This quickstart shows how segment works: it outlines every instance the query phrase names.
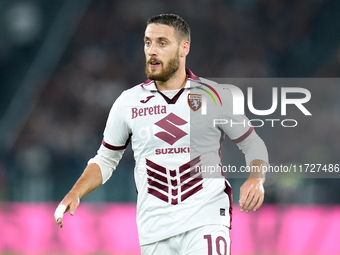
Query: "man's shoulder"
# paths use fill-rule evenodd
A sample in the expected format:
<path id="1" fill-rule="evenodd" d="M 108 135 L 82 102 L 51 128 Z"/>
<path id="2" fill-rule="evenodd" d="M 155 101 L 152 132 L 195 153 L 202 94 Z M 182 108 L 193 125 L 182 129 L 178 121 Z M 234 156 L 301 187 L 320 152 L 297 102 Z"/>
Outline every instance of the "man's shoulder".
<path id="1" fill-rule="evenodd" d="M 204 85 L 208 85 L 216 87 L 218 84 L 218 83 L 212 80 L 207 79 L 203 77 L 199 77 L 200 83 Z"/>
<path id="2" fill-rule="evenodd" d="M 230 107 L 230 103 L 232 103 L 232 99 L 233 97 L 232 92 L 228 84 L 221 84 L 213 80 L 208 79 L 201 77 L 199 77 L 199 79 L 193 87 L 197 88 L 191 92 L 195 93 L 196 92 L 200 94 L 198 91 L 204 91 L 203 94 L 205 94 L 208 98 L 212 98 L 212 101 L 208 101 L 210 102 L 225 107 Z"/>
<path id="3" fill-rule="evenodd" d="M 145 88 L 145 83 L 141 83 L 139 84 L 134 86 L 123 91 L 124 98 L 125 97 L 127 96 L 132 97 L 140 97 L 141 94 L 146 94 L 150 93 L 150 90 L 146 89 Z"/>
<path id="4" fill-rule="evenodd" d="M 124 93 L 136 93 L 134 92 L 142 91 L 143 89 L 143 83 L 142 83 L 135 85 L 125 90 L 124 89 Z"/>
<path id="5" fill-rule="evenodd" d="M 220 94 L 220 93 L 224 95 L 226 94 L 230 95 L 231 94 L 230 85 L 228 84 L 222 84 L 217 82 L 213 80 L 208 79 L 201 77 L 199 77 L 199 87 L 204 88 L 210 91 Z"/>
<path id="6" fill-rule="evenodd" d="M 157 91 L 157 87 L 156 89 L 154 82 L 150 80 L 146 80 L 145 82 L 141 83 L 138 84 L 130 88 L 125 90 L 124 92 L 128 93 L 143 92 Z"/>
<path id="7" fill-rule="evenodd" d="M 148 101 L 148 98 L 152 96 L 153 92 L 152 90 L 146 89 L 144 87 L 145 83 L 141 83 L 139 84 L 134 86 L 130 88 L 124 90 L 114 103 L 114 105 L 118 105 L 122 107 L 134 107 L 139 102 L 143 103 L 143 101 Z"/>

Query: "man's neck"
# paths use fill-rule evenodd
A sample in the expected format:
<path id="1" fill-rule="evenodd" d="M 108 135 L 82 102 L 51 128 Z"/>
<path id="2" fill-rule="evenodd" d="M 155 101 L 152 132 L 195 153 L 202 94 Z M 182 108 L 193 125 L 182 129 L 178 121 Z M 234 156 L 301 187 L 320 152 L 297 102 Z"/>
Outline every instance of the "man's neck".
<path id="1" fill-rule="evenodd" d="M 185 85 L 187 80 L 187 76 L 184 68 L 183 70 L 179 71 L 172 76 L 168 81 L 164 82 L 159 81 L 155 81 L 157 88 L 159 91 L 170 90 L 174 90 L 183 88 Z"/>

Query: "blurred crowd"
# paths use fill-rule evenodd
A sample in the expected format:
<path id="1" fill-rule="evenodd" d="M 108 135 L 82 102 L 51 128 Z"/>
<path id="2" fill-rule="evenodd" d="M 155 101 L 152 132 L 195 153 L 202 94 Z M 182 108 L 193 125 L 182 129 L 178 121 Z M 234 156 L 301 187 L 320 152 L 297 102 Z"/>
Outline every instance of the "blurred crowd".
<path id="1" fill-rule="evenodd" d="M 79 19 L 79 24 L 59 65 L 40 93 L 33 111 L 15 143 L 14 148 L 3 156 L 0 162 L 0 200 L 31 201 L 59 201 L 85 168 L 88 159 L 94 156 L 101 142 L 107 116 L 112 104 L 122 91 L 145 80 L 144 68 L 143 35 L 147 18 L 152 15 L 162 13 L 177 13 L 189 23 L 192 30 L 192 43 L 187 65 L 195 74 L 204 77 L 339 77 L 340 52 L 334 45 L 339 44 L 334 35 L 327 46 L 320 38 L 332 31 L 332 26 L 327 30 L 329 22 L 334 20 L 332 12 L 340 8 L 336 1 L 326 0 L 226 0 L 165 1 L 151 0 L 144 1 L 128 0 L 121 1 L 97 0 L 91 2 L 83 15 Z M 340 126 L 338 97 L 340 93 L 340 86 L 329 85 L 326 90 L 319 84 L 309 88 L 318 98 L 320 107 L 313 108 L 313 115 L 321 118 L 303 123 L 293 137 L 278 136 L 269 130 L 260 131 L 271 153 L 281 156 L 271 160 L 276 161 L 293 162 L 296 155 L 303 155 L 298 163 L 319 163 L 336 162 L 340 141 L 337 135 Z M 267 202 L 284 203 L 335 203 L 340 201 L 339 196 L 327 196 L 337 191 L 336 180 L 322 180 L 308 179 L 294 180 L 268 180 Z M 90 200 L 134 202 L 136 198 L 133 175 L 132 149 L 128 148 L 126 154 L 110 181 L 86 199 Z M 241 180 L 230 180 L 237 187 Z M 295 192 L 300 192 L 298 196 L 291 196 Z M 298 142 L 293 144 L 286 144 L 290 141 Z M 259 101 L 265 100 L 259 96 Z"/>

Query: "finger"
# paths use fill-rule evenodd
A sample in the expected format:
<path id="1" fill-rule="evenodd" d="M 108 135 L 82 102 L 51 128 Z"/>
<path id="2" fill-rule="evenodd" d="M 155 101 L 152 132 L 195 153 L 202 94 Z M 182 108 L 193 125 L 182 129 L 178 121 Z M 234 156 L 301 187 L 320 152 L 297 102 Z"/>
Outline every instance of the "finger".
<path id="1" fill-rule="evenodd" d="M 62 220 L 65 210 L 66 212 L 66 205 L 62 204 L 59 204 L 55 211 L 54 215 L 55 219 L 55 220 L 60 227 L 60 220 L 59 222 L 58 224 L 58 219 L 60 219 L 61 221 L 61 227 L 62 225 Z"/>
<path id="2" fill-rule="evenodd" d="M 244 194 L 240 195 L 239 205 L 241 209 L 242 213 L 243 212 L 245 205 L 249 194 L 248 192 L 246 193 L 242 193 Z"/>
<path id="3" fill-rule="evenodd" d="M 251 199 L 245 209 L 246 211 L 247 212 L 248 212 L 253 209 L 258 202 L 259 198 L 259 196 L 255 194 L 251 196 Z"/>
<path id="4" fill-rule="evenodd" d="M 250 189 L 249 188 L 245 189 L 241 187 L 240 194 L 239 205 L 241 208 L 242 210 L 244 206 L 249 194 Z"/>
<path id="5" fill-rule="evenodd" d="M 256 205 L 253 210 L 256 211 L 260 208 L 263 203 L 264 199 L 264 195 L 262 194 L 259 199 L 257 204 Z"/>
<path id="6" fill-rule="evenodd" d="M 255 194 L 255 192 L 256 191 L 252 190 L 248 193 L 248 196 L 244 203 L 243 210 L 246 210 L 244 211 L 249 212 L 251 206 L 253 203 L 253 207 L 257 201 Z"/>
<path id="7" fill-rule="evenodd" d="M 69 210 L 71 215 L 73 216 L 74 215 L 77 208 L 79 204 L 79 198 L 76 204 L 75 202 L 74 202 L 70 204 L 69 208 L 70 206 L 70 209 Z"/>
<path id="8" fill-rule="evenodd" d="M 63 227 L 63 223 L 62 218 L 58 218 L 56 222 L 57 222 L 58 225 L 61 229 Z"/>

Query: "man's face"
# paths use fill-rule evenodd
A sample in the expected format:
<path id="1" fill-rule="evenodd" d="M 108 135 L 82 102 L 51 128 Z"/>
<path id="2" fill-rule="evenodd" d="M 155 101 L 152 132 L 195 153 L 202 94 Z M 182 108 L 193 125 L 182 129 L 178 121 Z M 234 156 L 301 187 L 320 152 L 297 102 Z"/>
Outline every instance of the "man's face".
<path id="1" fill-rule="evenodd" d="M 160 24 L 151 24 L 146 27 L 144 42 L 144 50 L 146 58 L 146 66 L 145 71 L 148 79 L 165 82 L 171 78 L 176 72 L 179 68 L 180 64 L 180 55 L 179 51 L 180 49 L 178 39 L 174 28 L 166 25 Z"/>

